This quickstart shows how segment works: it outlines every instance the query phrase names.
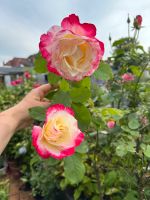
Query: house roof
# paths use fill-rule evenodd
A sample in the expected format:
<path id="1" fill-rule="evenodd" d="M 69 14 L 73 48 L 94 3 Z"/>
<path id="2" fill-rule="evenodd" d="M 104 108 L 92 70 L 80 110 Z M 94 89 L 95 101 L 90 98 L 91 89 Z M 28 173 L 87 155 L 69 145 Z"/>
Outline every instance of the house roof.
<path id="1" fill-rule="evenodd" d="M 6 66 L 4 67 L 0 67 L 0 75 L 10 75 L 23 74 L 25 70 L 25 68 L 23 67 L 16 67 Z"/>

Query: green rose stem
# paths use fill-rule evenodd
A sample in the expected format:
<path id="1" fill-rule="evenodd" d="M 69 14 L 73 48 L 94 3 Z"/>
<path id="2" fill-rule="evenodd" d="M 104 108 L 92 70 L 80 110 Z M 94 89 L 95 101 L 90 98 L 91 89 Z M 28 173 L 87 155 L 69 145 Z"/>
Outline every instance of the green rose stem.
<path id="1" fill-rule="evenodd" d="M 99 168 L 97 167 L 97 163 L 98 157 L 97 156 L 98 142 L 99 138 L 98 137 L 99 132 L 98 134 L 98 130 L 97 129 L 96 138 L 96 143 L 94 152 L 93 165 L 96 177 L 97 181 L 98 190 L 99 192 L 99 200 L 103 200 L 103 195 L 101 189 L 101 185 L 99 173 Z"/>
<path id="2" fill-rule="evenodd" d="M 136 40 L 137 33 L 137 29 L 135 29 L 133 39 L 133 44 L 136 45 L 137 39 Z"/>
<path id="3" fill-rule="evenodd" d="M 143 171 L 142 169 L 140 173 L 140 175 L 137 170 L 136 174 L 138 185 L 138 187 L 139 199 L 142 200 L 144 199 L 143 192 L 143 178 L 144 172 Z M 141 137 L 137 139 L 136 144 L 136 154 L 135 152 L 136 156 L 135 160 L 139 159 L 138 157 L 137 159 L 138 155 L 138 154 L 140 150 L 140 144 L 142 143 L 143 135 L 141 135 Z M 144 154 L 142 154 L 141 163 L 142 166 L 140 167 L 143 169 L 144 165 L 143 167 L 144 163 Z"/>
<path id="4" fill-rule="evenodd" d="M 146 64 L 143 68 L 139 76 L 138 75 L 138 79 L 137 79 L 135 87 L 133 92 L 133 96 L 135 97 L 138 87 L 138 85 L 142 76 L 148 65 L 147 62 Z M 134 103 L 133 107 L 135 108 L 137 105 L 136 106 L 137 101 L 136 103 L 136 98 L 134 98 L 134 100 L 133 104 Z"/>
<path id="5" fill-rule="evenodd" d="M 119 99 L 117 108 L 119 109 L 120 107 L 121 102 L 123 98 L 124 90 L 124 84 L 123 86 L 122 84 L 121 89 L 120 99 Z"/>

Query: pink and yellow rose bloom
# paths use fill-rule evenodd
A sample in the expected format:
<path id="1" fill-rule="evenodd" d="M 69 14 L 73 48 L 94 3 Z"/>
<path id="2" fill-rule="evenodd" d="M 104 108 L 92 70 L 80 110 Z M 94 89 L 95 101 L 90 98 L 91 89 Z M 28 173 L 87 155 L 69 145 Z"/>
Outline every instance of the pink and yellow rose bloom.
<path id="1" fill-rule="evenodd" d="M 74 14 L 72 14 L 62 20 L 61 26 L 54 26 L 45 34 L 41 36 L 39 45 L 40 51 L 42 55 L 47 61 L 47 66 L 49 71 L 61 76 L 66 79 L 74 81 L 80 81 L 85 77 L 90 76 L 98 68 L 100 60 L 101 60 L 104 53 L 104 43 L 95 38 L 96 34 L 96 27 L 92 24 L 86 23 L 80 24 L 79 17 Z"/>
<path id="2" fill-rule="evenodd" d="M 52 157 L 57 159 L 61 159 L 67 156 L 74 154 L 76 145 L 77 146 L 81 144 L 80 143 L 84 140 L 84 134 L 79 130 L 77 121 L 74 117 L 74 113 L 72 109 L 61 104 L 56 104 L 50 107 L 49 107 L 46 113 L 46 118 L 45 123 L 42 127 L 38 126 L 34 126 L 32 132 L 32 142 L 38 154 L 43 158 L 47 158 Z"/>

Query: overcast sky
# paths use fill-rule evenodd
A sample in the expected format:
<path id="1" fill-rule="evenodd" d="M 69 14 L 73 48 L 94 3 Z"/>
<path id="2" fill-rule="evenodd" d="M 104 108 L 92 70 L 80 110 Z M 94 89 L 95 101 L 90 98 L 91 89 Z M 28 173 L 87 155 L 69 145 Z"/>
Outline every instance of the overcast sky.
<path id="1" fill-rule="evenodd" d="M 14 57 L 26 57 L 37 52 L 38 48 L 39 39 L 41 34 L 46 32 L 52 25 L 60 25 L 61 20 L 66 16 L 72 13 L 79 15 L 81 22 L 87 22 L 95 24 L 97 28 L 97 38 L 98 38 L 105 43 L 105 57 L 109 55 L 110 49 L 109 45 L 108 38 L 110 32 L 113 40 L 117 39 L 123 36 L 127 36 L 127 23 L 126 25 L 127 14 L 129 13 L 132 21 L 135 15 L 141 14 L 143 17 L 143 24 L 144 28 L 141 30 L 140 39 L 141 43 L 147 48 L 150 44 L 150 0 L 41 0 L 0 0 L 0 63 Z"/>

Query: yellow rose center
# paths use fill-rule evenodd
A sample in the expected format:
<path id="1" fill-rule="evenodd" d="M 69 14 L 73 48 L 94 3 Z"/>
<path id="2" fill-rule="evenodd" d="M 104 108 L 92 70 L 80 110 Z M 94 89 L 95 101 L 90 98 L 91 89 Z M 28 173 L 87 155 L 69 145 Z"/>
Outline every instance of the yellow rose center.
<path id="1" fill-rule="evenodd" d="M 59 44 L 57 49 L 53 55 L 53 59 L 52 57 L 53 62 L 55 62 L 58 67 L 59 70 L 67 75 L 74 77 L 75 76 L 81 76 L 82 74 L 86 74 L 87 70 L 88 72 L 91 67 L 91 64 L 92 60 L 93 52 L 91 44 L 85 39 L 72 34 L 66 34 L 60 39 Z"/>
<path id="2" fill-rule="evenodd" d="M 51 143 L 52 142 L 56 142 L 60 139 L 63 139 L 63 135 L 64 137 L 65 135 L 68 131 L 68 127 L 66 126 L 65 125 L 62 118 L 58 118 L 54 120 L 49 120 L 45 126 L 43 130 L 43 136 L 46 141 Z"/>
<path id="3" fill-rule="evenodd" d="M 74 144 L 74 139 L 78 133 L 77 123 L 76 119 L 65 111 L 59 111 L 46 119 L 48 120 L 46 124 L 43 127 L 42 133 L 39 141 L 42 145 L 54 150 L 55 151 L 56 149 L 59 150 L 64 148 L 64 146 L 68 146 L 68 147 Z"/>

